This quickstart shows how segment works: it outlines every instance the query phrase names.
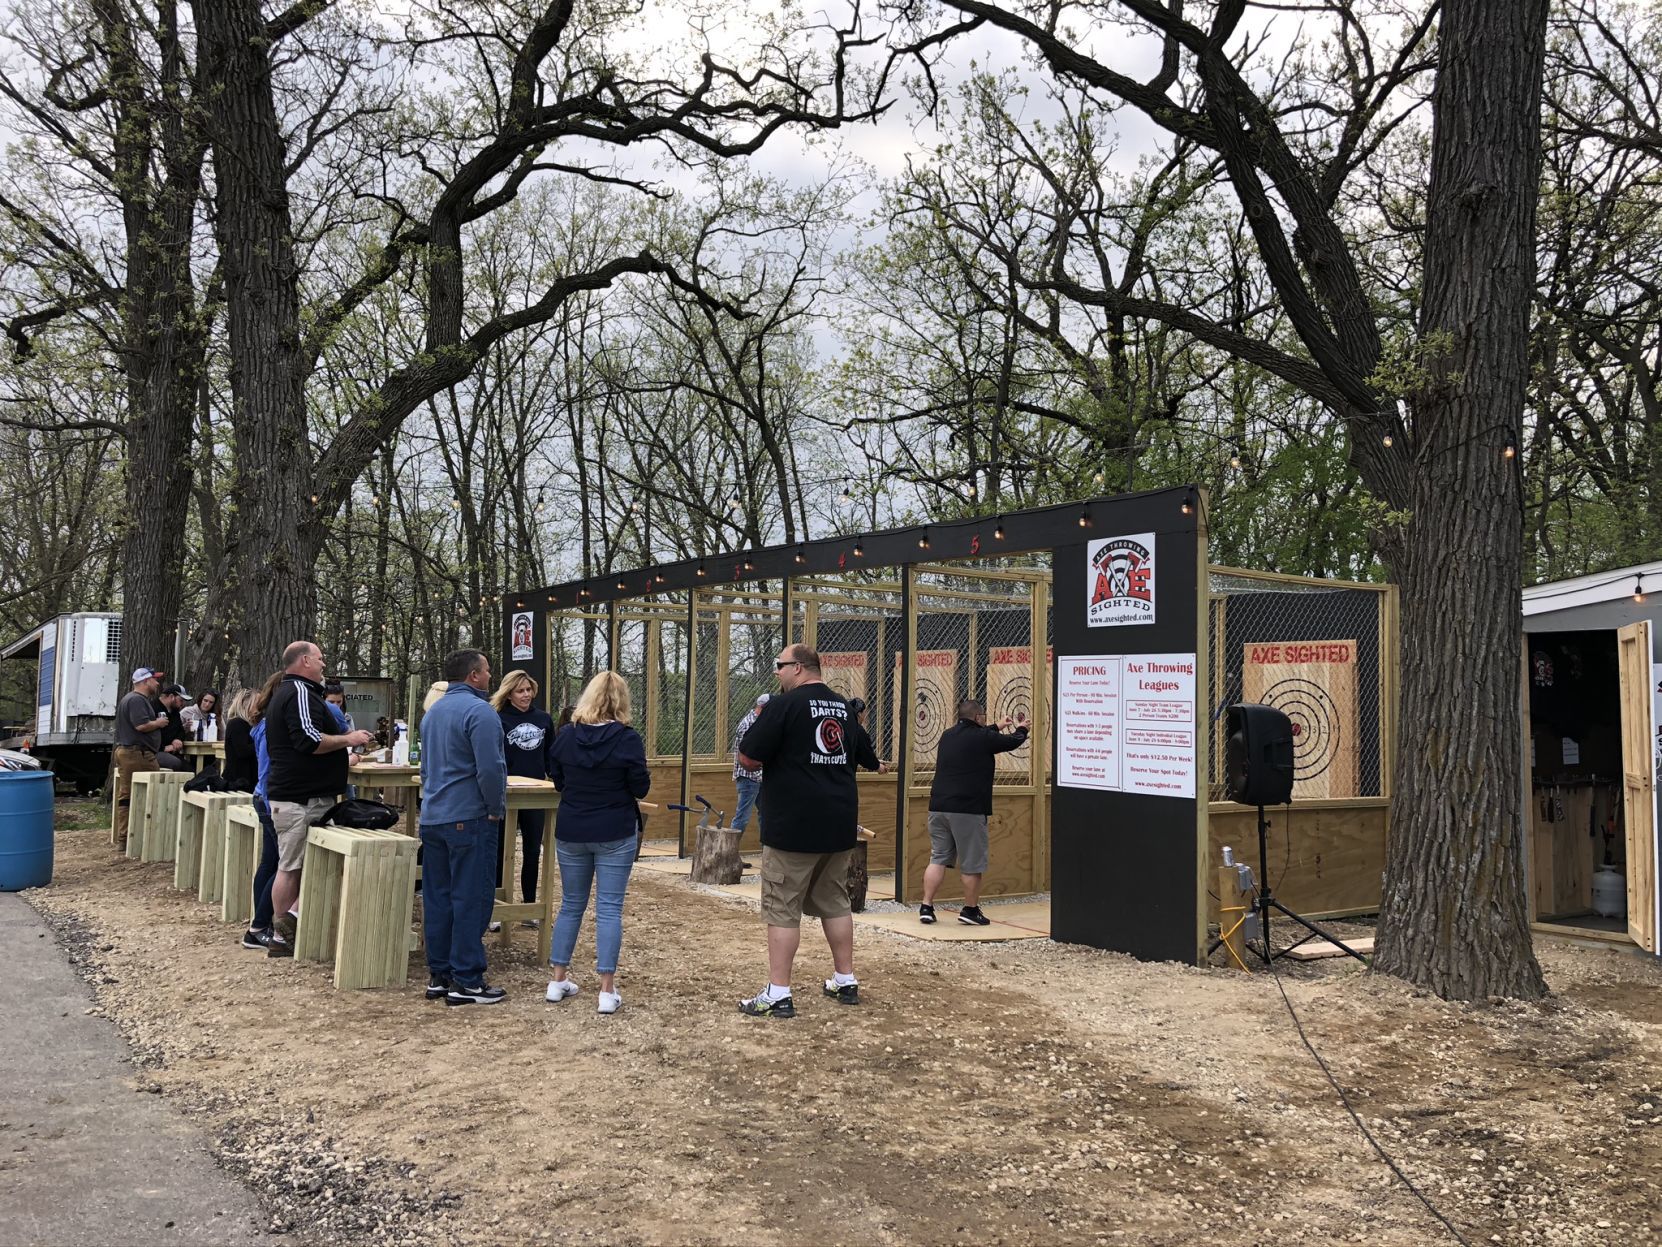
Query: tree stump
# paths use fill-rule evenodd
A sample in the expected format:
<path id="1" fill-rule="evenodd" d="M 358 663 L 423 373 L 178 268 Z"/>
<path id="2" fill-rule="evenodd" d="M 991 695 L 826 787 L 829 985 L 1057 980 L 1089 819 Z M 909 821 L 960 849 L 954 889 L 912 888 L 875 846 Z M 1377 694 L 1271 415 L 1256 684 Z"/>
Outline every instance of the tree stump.
<path id="1" fill-rule="evenodd" d="M 869 878 L 867 862 L 867 843 L 862 839 L 856 844 L 849 857 L 847 883 L 851 909 L 855 913 L 864 912 Z"/>
<path id="2" fill-rule="evenodd" d="M 731 885 L 739 882 L 744 867 L 739 854 L 739 845 L 742 833 L 739 829 L 700 827 L 698 831 L 691 867 L 691 877 L 693 881 L 706 884 Z"/>

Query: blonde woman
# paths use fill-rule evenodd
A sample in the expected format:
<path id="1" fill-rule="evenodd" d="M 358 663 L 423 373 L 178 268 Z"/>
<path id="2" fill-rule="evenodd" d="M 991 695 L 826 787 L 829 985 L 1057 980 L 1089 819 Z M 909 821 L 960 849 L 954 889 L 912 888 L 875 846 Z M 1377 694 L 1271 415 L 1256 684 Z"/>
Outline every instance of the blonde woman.
<path id="1" fill-rule="evenodd" d="M 549 751 L 555 733 L 551 715 L 533 704 L 539 685 L 525 670 L 507 671 L 490 700 L 502 721 L 508 775 L 542 780 L 549 778 Z M 523 849 L 520 879 L 523 902 L 529 903 L 535 900 L 544 830 L 544 811 L 527 809 L 518 812 L 518 827 Z M 512 829 L 505 826 L 499 841 L 496 887 L 502 887 L 506 846 L 511 843 Z M 524 925 L 536 926 L 534 920 Z"/>
<path id="2" fill-rule="evenodd" d="M 593 883 L 595 893 L 596 967 L 600 982 L 598 1012 L 611 1015 L 622 1006 L 614 981 L 622 939 L 622 907 L 635 856 L 639 801 L 648 794 L 650 783 L 642 738 L 630 725 L 629 687 L 620 675 L 609 671 L 594 676 L 577 702 L 570 727 L 556 735 L 549 753 L 550 775 L 563 797 L 556 815 L 556 850 L 562 884 L 562 903 L 552 932 L 551 976 L 546 999 L 556 1004 L 579 990 L 566 975 Z"/>

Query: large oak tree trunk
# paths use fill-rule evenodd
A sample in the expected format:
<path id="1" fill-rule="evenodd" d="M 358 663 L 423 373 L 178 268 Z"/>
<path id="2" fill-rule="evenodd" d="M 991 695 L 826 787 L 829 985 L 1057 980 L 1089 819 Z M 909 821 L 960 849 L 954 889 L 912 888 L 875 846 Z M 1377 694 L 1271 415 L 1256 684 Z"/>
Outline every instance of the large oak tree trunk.
<path id="1" fill-rule="evenodd" d="M 284 168 L 285 152 L 272 92 L 269 43 L 258 0 L 199 0 L 194 4 L 205 80 L 214 84 L 210 110 L 217 211 L 215 226 L 226 286 L 235 444 L 231 490 L 238 512 L 227 534 L 228 563 L 237 589 L 228 625 L 244 672 L 274 671 L 286 643 L 311 636 L 316 612 L 315 564 L 321 531 L 312 501 L 314 468 L 306 417 L 304 383 L 308 369 L 299 329 L 297 277 Z"/>
<path id="2" fill-rule="evenodd" d="M 1522 482 L 1517 461 L 1503 452 L 1520 427 L 1526 381 L 1529 310 L 1535 279 L 1534 228 L 1540 161 L 1540 106 L 1547 0 L 1447 0 L 1442 10 L 1427 223 L 1421 332 L 1426 372 L 1411 395 L 1414 469 L 1408 476 L 1410 518 L 1389 553 L 1403 601 L 1401 708 L 1391 834 L 1375 968 L 1425 986 L 1444 998 L 1538 997 L 1546 990 L 1529 935 L 1522 861 L 1522 756 L 1519 696 L 1522 560 Z"/>
<path id="3" fill-rule="evenodd" d="M 127 267 L 121 302 L 124 367 L 128 402 L 125 489 L 121 558 L 123 594 L 122 667 L 129 671 L 139 665 L 170 668 L 183 589 L 181 583 L 192 471 L 190 455 L 196 393 L 203 366 L 205 334 L 191 270 L 191 250 L 204 147 L 179 101 L 188 77 L 171 4 L 157 5 L 155 36 L 162 56 L 158 68 L 166 106 L 157 105 L 149 71 L 136 49 L 127 9 L 113 0 L 101 0 L 94 8 L 109 60 L 109 78 L 117 112 L 114 159 L 122 205 Z"/>

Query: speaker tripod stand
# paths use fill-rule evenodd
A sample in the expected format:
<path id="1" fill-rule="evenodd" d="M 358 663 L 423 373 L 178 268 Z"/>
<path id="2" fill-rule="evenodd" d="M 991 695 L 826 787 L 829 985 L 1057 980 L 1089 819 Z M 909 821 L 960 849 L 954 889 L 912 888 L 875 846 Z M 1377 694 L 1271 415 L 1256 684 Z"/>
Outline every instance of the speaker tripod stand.
<path id="1" fill-rule="evenodd" d="M 1275 899 L 1269 879 L 1267 861 L 1267 820 L 1264 806 L 1259 804 L 1257 822 L 1260 869 L 1251 907 L 1258 917 L 1261 947 L 1249 940 L 1245 945 L 1267 965 L 1315 938 L 1325 939 L 1346 954 L 1366 964 L 1366 958 L 1341 940 Z M 1303 927 L 1307 933 L 1285 949 L 1275 950 L 1272 945 L 1270 915 L 1273 909 Z M 1213 947 L 1214 951 L 1223 942 L 1221 938 Z"/>

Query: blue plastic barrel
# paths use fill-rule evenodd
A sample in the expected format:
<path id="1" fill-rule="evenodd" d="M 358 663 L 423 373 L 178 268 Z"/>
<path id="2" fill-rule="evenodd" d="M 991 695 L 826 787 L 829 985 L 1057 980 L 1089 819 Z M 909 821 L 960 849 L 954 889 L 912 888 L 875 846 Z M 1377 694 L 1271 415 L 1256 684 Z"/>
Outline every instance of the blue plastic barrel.
<path id="1" fill-rule="evenodd" d="M 53 840 L 54 779 L 50 771 L 0 771 L 0 892 L 48 885 L 52 878 L 54 845 Z"/>

